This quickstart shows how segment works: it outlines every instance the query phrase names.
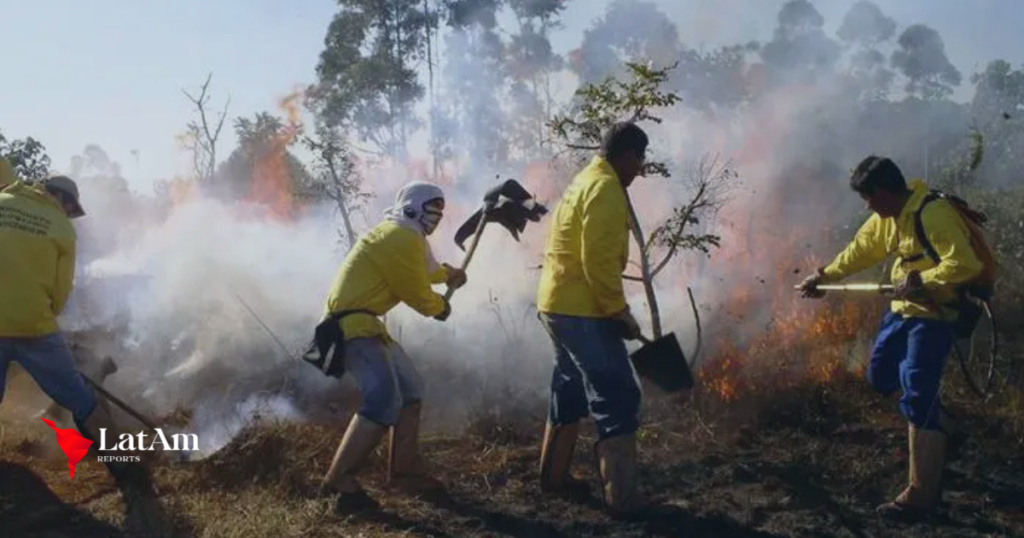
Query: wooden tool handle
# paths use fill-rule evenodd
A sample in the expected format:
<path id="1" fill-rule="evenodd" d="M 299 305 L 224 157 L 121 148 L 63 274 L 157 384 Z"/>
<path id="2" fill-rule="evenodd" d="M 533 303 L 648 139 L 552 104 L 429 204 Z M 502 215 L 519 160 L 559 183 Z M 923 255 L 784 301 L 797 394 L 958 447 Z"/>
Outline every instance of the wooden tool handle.
<path id="1" fill-rule="evenodd" d="M 480 218 L 464 257 L 460 265 L 459 269 L 465 271 L 469 264 L 475 252 L 484 227 L 487 221 L 487 208 L 485 207 L 481 212 Z M 446 291 L 444 297 L 446 301 L 450 300 L 457 288 L 449 287 Z"/>
<path id="2" fill-rule="evenodd" d="M 132 416 L 147 427 L 153 430 L 157 429 L 153 422 L 143 415 L 132 408 L 127 404 L 104 389 L 97 383 L 88 377 L 83 375 L 85 380 L 94 390 L 107 399 Z"/>

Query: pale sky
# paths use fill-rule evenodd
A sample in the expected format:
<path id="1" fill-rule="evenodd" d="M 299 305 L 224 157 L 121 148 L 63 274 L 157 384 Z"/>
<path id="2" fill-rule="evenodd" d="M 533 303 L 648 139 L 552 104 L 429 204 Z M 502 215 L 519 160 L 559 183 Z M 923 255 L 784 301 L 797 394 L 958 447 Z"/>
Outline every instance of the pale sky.
<path id="1" fill-rule="evenodd" d="M 0 87 L 0 129 L 9 138 L 32 136 L 45 143 L 56 169 L 67 170 L 71 158 L 91 142 L 102 146 L 135 187 L 188 170 L 188 157 L 176 147 L 175 137 L 192 117 L 191 105 L 180 90 L 197 90 L 208 73 L 213 72 L 212 105 L 221 105 L 230 94 L 229 119 L 265 110 L 278 111 L 277 102 L 292 89 L 312 82 L 325 31 L 336 8 L 331 0 L 91 0 L 0 0 L 0 48 L 5 72 Z M 946 41 L 947 52 L 966 78 L 987 60 L 1000 56 L 1017 65 L 1024 63 L 1024 5 L 1018 0 L 890 0 L 876 2 L 903 27 L 916 21 L 935 27 Z M 781 0 L 656 0 L 678 25 L 684 41 L 690 46 L 769 38 Z M 570 0 L 563 30 L 553 39 L 557 51 L 564 52 L 578 45 L 583 30 L 602 12 L 608 0 Z M 819 0 L 814 2 L 833 30 L 854 0 Z M 227 123 L 219 152 L 224 157 L 234 146 L 234 137 Z M 139 150 L 139 163 L 132 157 L 131 150 Z"/>

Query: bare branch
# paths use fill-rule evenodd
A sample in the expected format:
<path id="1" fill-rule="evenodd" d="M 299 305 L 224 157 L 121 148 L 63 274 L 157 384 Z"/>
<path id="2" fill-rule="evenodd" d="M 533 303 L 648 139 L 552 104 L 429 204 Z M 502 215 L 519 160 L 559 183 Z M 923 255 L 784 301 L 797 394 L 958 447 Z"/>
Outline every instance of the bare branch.
<path id="1" fill-rule="evenodd" d="M 226 101 L 223 109 L 214 121 L 215 126 L 211 127 L 206 108 L 210 98 L 208 94 L 209 87 L 212 77 L 211 72 L 202 85 L 198 96 L 194 96 L 182 88 L 182 93 L 192 102 L 199 114 L 199 125 L 192 121 L 188 126 L 190 135 L 192 136 L 193 166 L 198 179 L 202 182 L 207 182 L 211 180 L 216 168 L 217 158 L 216 151 L 217 143 L 225 121 L 230 101 L 230 96 Z"/>
<path id="2" fill-rule="evenodd" d="M 350 247 L 354 246 L 356 239 L 355 231 L 351 221 L 351 212 L 358 207 L 358 203 L 369 196 L 362 189 L 362 179 L 357 172 L 351 156 L 351 149 L 343 140 L 340 134 L 321 124 L 317 129 L 317 138 L 306 135 L 302 140 L 307 147 L 317 155 L 322 172 L 320 182 L 316 187 L 325 197 L 334 201 L 341 215 Z"/>
<path id="3" fill-rule="evenodd" d="M 655 266 L 651 273 L 652 278 L 656 277 L 668 264 L 671 259 L 673 258 L 677 251 L 677 246 L 673 245 L 666 253 L 662 260 L 657 264 Z"/>
<path id="4" fill-rule="evenodd" d="M 727 163 L 720 165 L 716 156 L 705 155 L 684 174 L 684 180 L 688 182 L 689 189 L 692 193 L 689 201 L 673 210 L 673 215 L 652 234 L 651 248 L 656 246 L 667 247 L 669 251 L 668 258 L 677 253 L 679 249 L 708 251 L 711 246 L 717 247 L 720 240 L 718 236 L 711 234 L 696 234 L 689 232 L 690 227 L 701 224 L 701 219 L 714 216 L 724 204 L 737 176 Z M 663 268 L 666 260 L 657 267 Z"/>
<path id="5" fill-rule="evenodd" d="M 691 356 L 694 364 L 702 348 L 702 331 L 699 313 L 695 302 L 691 288 L 687 286 L 687 291 L 691 306 L 694 315 L 697 332 L 697 341 L 695 345 L 695 348 Z"/>

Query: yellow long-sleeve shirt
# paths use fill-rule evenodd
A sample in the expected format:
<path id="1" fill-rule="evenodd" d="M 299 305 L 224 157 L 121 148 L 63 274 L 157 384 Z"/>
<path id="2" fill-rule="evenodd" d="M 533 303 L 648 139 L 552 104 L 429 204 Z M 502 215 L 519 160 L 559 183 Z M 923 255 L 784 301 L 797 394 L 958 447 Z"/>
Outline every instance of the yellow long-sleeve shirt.
<path id="1" fill-rule="evenodd" d="M 626 306 L 622 278 L 628 258 L 629 232 L 627 201 L 624 189 L 611 165 L 602 157 L 595 157 L 590 164 L 578 174 L 567 188 L 552 215 L 544 252 L 542 272 L 537 293 L 537 306 L 539 312 L 586 317 L 609 317 L 622 311 Z"/>
<path id="2" fill-rule="evenodd" d="M 914 216 L 928 192 L 926 184 L 918 179 L 909 183 L 913 192 L 898 218 L 881 218 L 875 213 L 862 225 L 852 242 L 824 269 L 824 283 L 836 282 L 884 261 L 889 254 L 896 254 L 890 276 L 892 282 L 901 282 L 912 271 L 919 270 L 926 289 L 934 302 L 939 305 L 955 300 L 957 286 L 972 279 L 981 273 L 983 265 L 971 246 L 969 230 L 957 210 L 946 200 L 935 200 L 926 206 L 921 214 L 923 228 L 941 261 L 936 265 L 924 252 L 924 246 L 918 241 L 914 228 Z M 930 304 L 895 299 L 891 304 L 891 311 L 910 317 L 936 318 L 941 314 L 945 319 L 952 319 L 956 312 L 944 308 L 938 313 Z M 916 256 L 920 259 L 907 262 Z"/>
<path id="3" fill-rule="evenodd" d="M 428 271 L 426 238 L 419 233 L 386 219 L 359 239 L 346 257 L 335 278 L 326 303 L 326 312 L 338 312 L 346 310 L 366 310 L 382 316 L 402 302 L 424 316 L 436 316 L 444 311 L 444 298 L 432 290 L 431 285 L 445 283 L 448 271 L 443 267 L 432 272 Z M 387 341 L 391 338 L 384 323 L 376 316 L 356 313 L 342 319 L 341 324 L 346 340 L 361 337 L 379 337 Z"/>
<path id="4" fill-rule="evenodd" d="M 57 317 L 63 312 L 73 285 L 76 249 L 76 231 L 57 201 L 40 189 L 21 182 L 15 182 L 0 193 L 0 337 L 29 337 L 46 335 L 58 331 Z"/>

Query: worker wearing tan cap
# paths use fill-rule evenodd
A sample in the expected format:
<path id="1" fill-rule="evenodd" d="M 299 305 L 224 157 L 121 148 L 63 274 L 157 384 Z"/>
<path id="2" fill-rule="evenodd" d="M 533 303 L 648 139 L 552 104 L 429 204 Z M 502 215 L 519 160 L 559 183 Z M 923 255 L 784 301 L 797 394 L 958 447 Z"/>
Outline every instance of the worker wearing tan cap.
<path id="1" fill-rule="evenodd" d="M 17 362 L 49 397 L 72 414 L 76 427 L 82 435 L 93 440 L 93 448 L 97 448 L 100 428 L 117 432 L 105 403 L 99 401 L 75 366 L 73 358 L 60 331 L 57 320 L 64 309 L 73 286 L 76 250 L 76 232 L 70 220 L 84 215 L 76 182 L 65 176 L 52 176 L 34 185 L 16 179 L 0 189 L 0 293 L 0 305 L 0 400 L 2 400 L 6 372 L 11 362 Z M 148 471 L 137 463 L 110 462 L 106 465 L 120 486 L 136 490 L 152 488 Z"/>

